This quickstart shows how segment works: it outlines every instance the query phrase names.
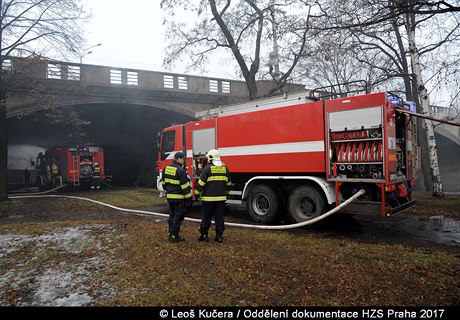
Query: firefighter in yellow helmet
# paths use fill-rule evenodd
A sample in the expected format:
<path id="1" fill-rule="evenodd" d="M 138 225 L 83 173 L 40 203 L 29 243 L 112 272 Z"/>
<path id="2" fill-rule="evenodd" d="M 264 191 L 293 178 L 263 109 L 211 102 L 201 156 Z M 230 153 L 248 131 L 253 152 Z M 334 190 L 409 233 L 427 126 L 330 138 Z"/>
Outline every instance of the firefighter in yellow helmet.
<path id="1" fill-rule="evenodd" d="M 216 234 L 214 241 L 221 243 L 223 242 L 224 223 L 225 203 L 232 184 L 231 181 L 230 171 L 221 160 L 219 151 L 215 149 L 211 149 L 206 155 L 209 161 L 208 165 L 203 169 L 196 187 L 195 192 L 196 198 L 201 197 L 203 211 L 200 229 L 201 234 L 198 240 L 206 242 L 208 241 L 208 232 L 211 225 L 212 218 L 214 215 L 216 227 Z"/>

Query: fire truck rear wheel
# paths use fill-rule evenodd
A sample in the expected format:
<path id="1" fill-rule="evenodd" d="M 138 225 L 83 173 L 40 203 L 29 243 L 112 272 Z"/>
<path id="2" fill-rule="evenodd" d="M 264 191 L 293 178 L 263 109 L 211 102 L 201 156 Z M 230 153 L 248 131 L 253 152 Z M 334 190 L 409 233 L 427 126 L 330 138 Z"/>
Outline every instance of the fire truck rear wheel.
<path id="1" fill-rule="evenodd" d="M 288 209 L 289 215 L 292 221 L 298 223 L 310 220 L 320 215 L 325 212 L 326 206 L 326 202 L 322 194 L 315 188 L 311 186 L 300 186 L 293 191 L 289 197 L 288 202 Z"/>
<path id="2" fill-rule="evenodd" d="M 256 186 L 251 190 L 247 204 L 249 214 L 252 219 L 257 222 L 265 224 L 271 223 L 276 217 L 278 212 L 279 206 L 279 201 L 276 193 L 274 189 L 269 186 L 264 184 L 261 184 Z"/>

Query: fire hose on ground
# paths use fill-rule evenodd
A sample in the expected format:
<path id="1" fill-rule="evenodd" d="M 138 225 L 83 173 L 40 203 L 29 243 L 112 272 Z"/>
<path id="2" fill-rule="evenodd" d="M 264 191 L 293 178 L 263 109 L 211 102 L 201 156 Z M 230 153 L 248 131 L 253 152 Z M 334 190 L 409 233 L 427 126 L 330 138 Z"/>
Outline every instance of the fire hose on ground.
<path id="1" fill-rule="evenodd" d="M 324 219 L 343 208 L 362 195 L 366 192 L 362 189 L 351 197 L 339 205 L 325 213 L 312 219 L 302 222 L 286 225 L 264 225 L 244 224 L 228 222 L 224 223 L 228 226 L 243 228 L 247 228 L 269 230 L 284 230 L 297 228 L 312 224 Z M 8 198 L 12 199 L 27 198 L 42 198 L 46 197 L 57 198 L 64 198 L 81 200 L 91 202 L 120 211 L 134 213 L 142 215 L 150 215 L 168 218 L 170 215 L 161 213 L 149 211 L 132 209 L 122 208 L 99 201 L 83 197 L 60 195 L 48 195 L 13 195 Z M 197 222 L 200 223 L 201 219 L 185 217 L 185 221 Z"/>

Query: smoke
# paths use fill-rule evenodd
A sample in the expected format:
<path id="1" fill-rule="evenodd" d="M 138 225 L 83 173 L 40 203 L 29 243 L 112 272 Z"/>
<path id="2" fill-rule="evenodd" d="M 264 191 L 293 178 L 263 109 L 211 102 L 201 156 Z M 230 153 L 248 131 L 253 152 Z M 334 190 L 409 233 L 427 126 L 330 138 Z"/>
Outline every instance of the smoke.
<path id="1" fill-rule="evenodd" d="M 13 118 L 7 119 L 9 146 L 8 169 L 24 168 L 25 163 L 22 159 L 26 159 L 30 165 L 30 157 L 35 158 L 38 153 L 44 149 L 63 146 L 92 145 L 104 148 L 105 158 L 105 167 L 110 169 L 113 176 L 113 184 L 119 186 L 133 186 L 144 166 L 153 168 L 157 159 L 156 135 L 162 129 L 175 123 L 184 123 L 193 119 L 192 118 L 175 112 L 151 107 L 120 104 L 96 104 L 78 106 L 81 118 L 91 123 L 83 128 L 85 135 L 79 137 L 70 135 L 72 128 L 61 124 L 53 124 L 44 112 L 36 112 L 33 116 L 25 118 Z M 143 181 L 153 181 L 153 171 L 145 170 L 150 177 L 144 177 Z"/>
<path id="2" fill-rule="evenodd" d="M 31 145 L 10 145 L 8 148 L 8 160 L 7 165 L 9 170 L 23 170 L 26 168 L 30 170 L 34 169 L 31 164 L 32 161 L 35 161 L 36 157 L 39 152 L 43 152 L 46 150 L 42 147 Z"/>

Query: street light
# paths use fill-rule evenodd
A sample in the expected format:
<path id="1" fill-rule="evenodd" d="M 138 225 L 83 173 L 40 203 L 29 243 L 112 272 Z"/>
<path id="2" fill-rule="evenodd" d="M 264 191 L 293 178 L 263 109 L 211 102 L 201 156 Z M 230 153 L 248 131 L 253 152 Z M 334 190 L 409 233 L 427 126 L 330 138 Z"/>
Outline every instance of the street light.
<path id="1" fill-rule="evenodd" d="M 87 55 L 92 53 L 93 52 L 89 50 L 95 47 L 101 46 L 102 44 L 103 43 L 98 43 L 98 44 L 91 46 L 82 50 L 83 51 L 76 53 L 79 55 L 80 59 L 80 64 L 82 64 L 82 61 L 83 57 Z"/>

